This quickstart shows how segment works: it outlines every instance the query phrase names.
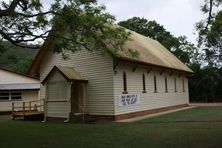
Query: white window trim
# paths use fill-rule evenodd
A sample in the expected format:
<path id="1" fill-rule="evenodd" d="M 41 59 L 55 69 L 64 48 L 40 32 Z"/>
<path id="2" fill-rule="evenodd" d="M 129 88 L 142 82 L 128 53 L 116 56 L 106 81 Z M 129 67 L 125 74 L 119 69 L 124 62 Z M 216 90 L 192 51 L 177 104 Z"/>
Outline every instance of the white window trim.
<path id="1" fill-rule="evenodd" d="M 0 92 L 1 93 L 9 93 L 9 99 L 0 99 L 0 101 L 11 101 L 22 100 L 22 92 Z M 21 99 L 12 99 L 12 93 L 21 93 Z"/>

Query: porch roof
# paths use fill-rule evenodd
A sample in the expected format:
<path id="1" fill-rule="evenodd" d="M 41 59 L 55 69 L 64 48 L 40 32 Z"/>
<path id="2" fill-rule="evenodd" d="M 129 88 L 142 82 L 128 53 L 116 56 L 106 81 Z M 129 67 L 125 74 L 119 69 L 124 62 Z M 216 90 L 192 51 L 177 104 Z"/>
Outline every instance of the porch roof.
<path id="1" fill-rule="evenodd" d="M 39 90 L 40 88 L 40 83 L 20 83 L 16 84 L 0 84 L 0 91 L 4 91 L 17 90 Z"/>
<path id="2" fill-rule="evenodd" d="M 45 78 L 42 82 L 44 84 L 45 82 L 54 70 L 56 70 L 61 73 L 64 77 L 65 78 L 69 81 L 75 81 L 84 82 L 88 82 L 88 80 L 86 79 L 78 72 L 72 67 L 57 65 L 55 65 Z"/>

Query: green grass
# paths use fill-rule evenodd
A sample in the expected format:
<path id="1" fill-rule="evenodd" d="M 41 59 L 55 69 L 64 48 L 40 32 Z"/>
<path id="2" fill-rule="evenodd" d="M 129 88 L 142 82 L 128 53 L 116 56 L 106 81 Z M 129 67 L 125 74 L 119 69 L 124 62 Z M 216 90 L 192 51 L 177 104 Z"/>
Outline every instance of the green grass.
<path id="1" fill-rule="evenodd" d="M 10 120 L 9 116 L 0 116 L 0 148 L 8 148 L 12 147 L 17 148 L 30 148 L 34 147 L 39 148 L 49 148 L 84 147 L 93 147 L 97 148 L 104 147 L 120 147 L 124 148 L 137 147 L 141 148 L 142 147 L 146 148 L 154 147 L 156 148 L 161 147 L 177 147 L 181 148 L 186 147 L 198 147 L 202 148 L 207 147 L 212 147 L 214 148 L 222 146 L 222 107 L 201 107 L 177 112 L 155 117 L 132 123 L 108 123 L 86 124 L 52 123 L 42 123 L 38 121 L 24 121 L 16 120 L 14 121 Z"/>

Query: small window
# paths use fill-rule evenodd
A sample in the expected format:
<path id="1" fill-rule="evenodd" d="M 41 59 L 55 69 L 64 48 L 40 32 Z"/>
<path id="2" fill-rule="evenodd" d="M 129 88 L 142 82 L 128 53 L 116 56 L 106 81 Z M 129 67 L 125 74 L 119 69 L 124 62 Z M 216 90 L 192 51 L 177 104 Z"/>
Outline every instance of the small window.
<path id="1" fill-rule="evenodd" d="M 168 90 L 167 77 L 165 75 L 165 91 L 167 94 Z"/>
<path id="2" fill-rule="evenodd" d="M 146 93 L 146 83 L 145 74 L 142 75 L 143 87 L 143 93 Z"/>
<path id="3" fill-rule="evenodd" d="M 174 77 L 174 89 L 176 93 L 177 91 L 177 86 L 176 77 Z"/>
<path id="4" fill-rule="evenodd" d="M 183 77 L 182 82 L 183 92 L 185 92 L 185 86 L 184 79 Z"/>
<path id="5" fill-rule="evenodd" d="M 22 95 L 21 92 L 3 92 L 1 93 L 0 94 L 0 100 L 9 100 L 22 99 Z"/>
<path id="6" fill-rule="evenodd" d="M 123 72 L 123 84 L 124 92 L 122 93 L 127 93 L 127 81 L 126 72 Z"/>
<path id="7" fill-rule="evenodd" d="M 21 93 L 19 92 L 12 92 L 11 95 L 11 100 L 17 99 L 21 99 L 22 97 Z"/>
<path id="8" fill-rule="evenodd" d="M 5 92 L 1 93 L 0 94 L 0 100 L 9 100 L 10 98 L 10 97 L 9 93 Z"/>
<path id="9" fill-rule="evenodd" d="M 154 74 L 154 93 L 157 93 L 157 85 L 156 76 Z"/>

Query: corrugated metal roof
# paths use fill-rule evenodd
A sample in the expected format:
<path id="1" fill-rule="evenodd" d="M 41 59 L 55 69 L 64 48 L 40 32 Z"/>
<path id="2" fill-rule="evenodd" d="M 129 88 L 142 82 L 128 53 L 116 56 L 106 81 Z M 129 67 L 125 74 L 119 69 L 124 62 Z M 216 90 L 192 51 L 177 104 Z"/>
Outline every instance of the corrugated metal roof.
<path id="1" fill-rule="evenodd" d="M 76 71 L 73 67 L 62 66 L 60 65 L 56 65 L 57 68 L 70 80 L 85 81 L 87 81 L 87 79 L 86 79 L 83 77 L 82 77 L 80 73 Z"/>
<path id="2" fill-rule="evenodd" d="M 18 84 L 0 84 L 0 90 L 33 90 L 40 89 L 40 83 L 22 83 Z"/>
<path id="3" fill-rule="evenodd" d="M 193 73 L 191 72 L 194 72 L 182 62 L 168 50 L 162 45 L 157 41 L 139 34 L 135 32 L 129 30 L 127 30 L 131 32 L 131 35 L 129 40 L 128 40 L 124 46 L 123 51 L 120 51 L 119 53 L 119 57 L 128 58 L 128 59 L 140 61 L 145 63 L 150 64 L 162 66 L 167 68 L 171 68 L 180 70 Z M 133 59 L 127 52 L 128 49 L 131 49 L 139 52 L 139 57 Z"/>

